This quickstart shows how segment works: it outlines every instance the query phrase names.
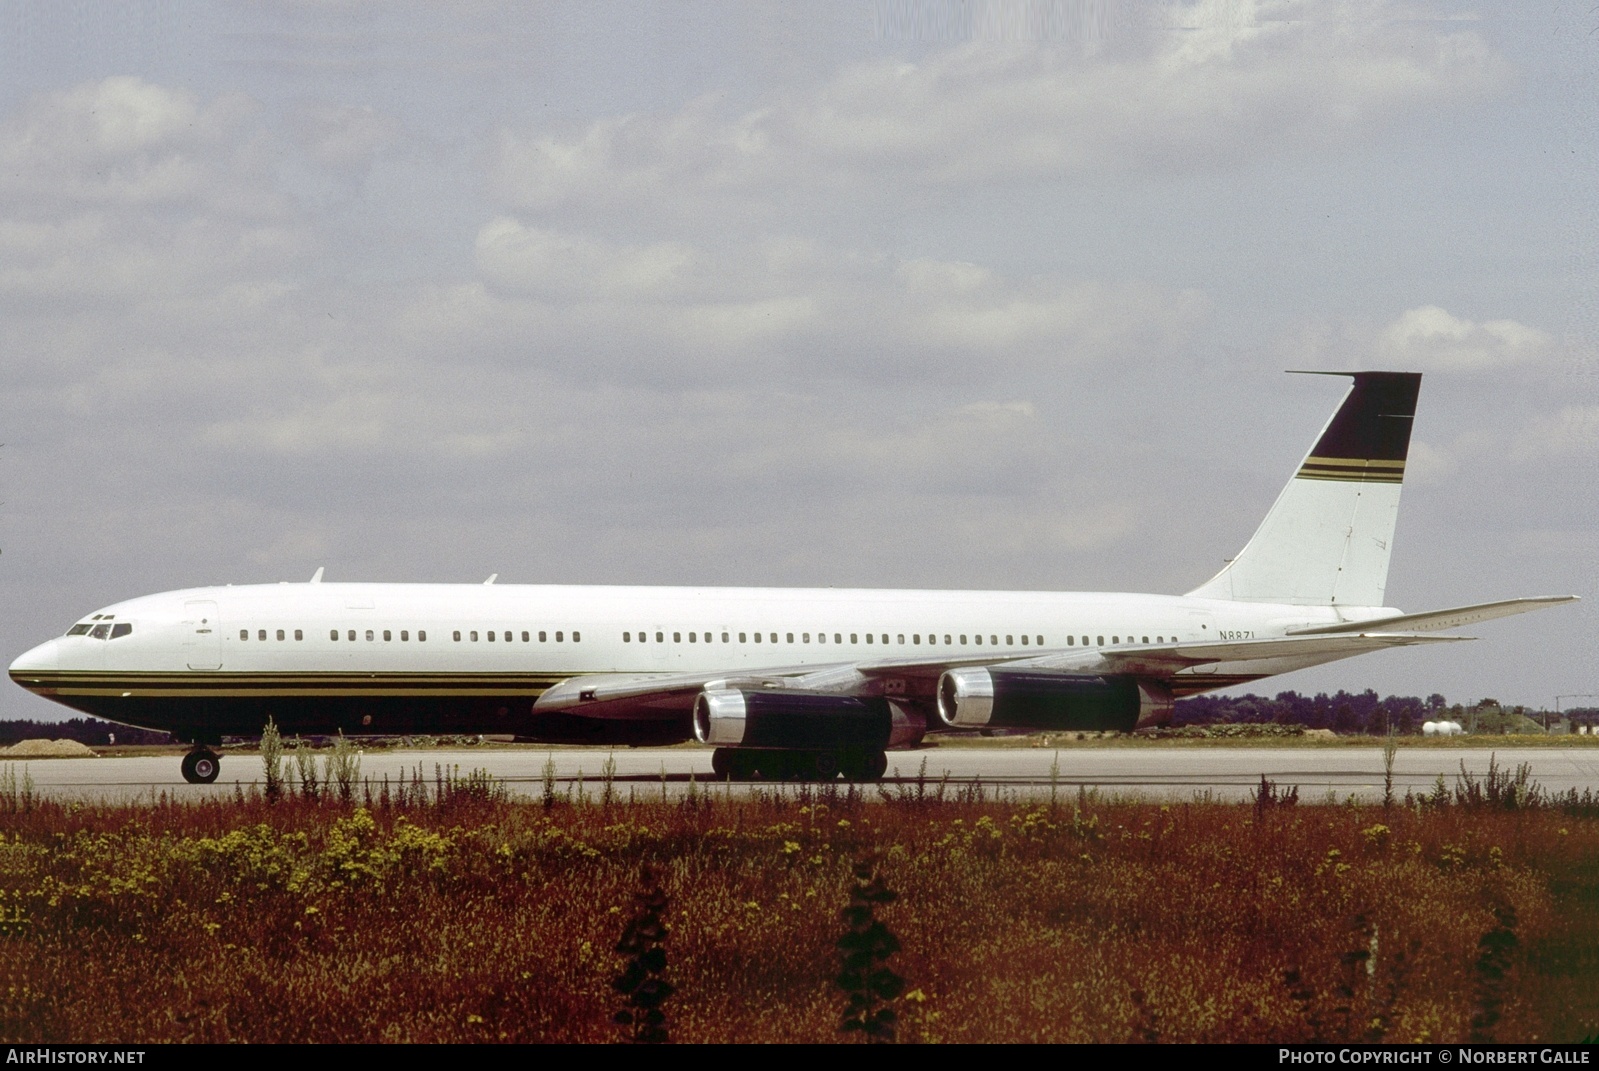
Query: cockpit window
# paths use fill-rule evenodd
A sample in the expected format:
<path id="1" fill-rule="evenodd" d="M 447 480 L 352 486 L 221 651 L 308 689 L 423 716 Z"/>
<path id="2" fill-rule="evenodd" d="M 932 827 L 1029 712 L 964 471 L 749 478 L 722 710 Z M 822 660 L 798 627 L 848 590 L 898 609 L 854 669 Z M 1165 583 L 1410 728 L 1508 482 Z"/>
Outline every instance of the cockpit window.
<path id="1" fill-rule="evenodd" d="M 76 636 L 88 634 L 93 626 L 87 623 L 80 623 L 72 626 L 65 635 L 68 636 Z"/>
<path id="2" fill-rule="evenodd" d="M 113 625 L 110 638 L 114 639 L 129 635 L 132 631 L 132 623 L 122 622 Z"/>
<path id="3" fill-rule="evenodd" d="M 102 640 L 107 639 L 111 628 L 110 624 L 106 623 L 102 623 L 94 626 L 89 634 L 91 638 Z"/>

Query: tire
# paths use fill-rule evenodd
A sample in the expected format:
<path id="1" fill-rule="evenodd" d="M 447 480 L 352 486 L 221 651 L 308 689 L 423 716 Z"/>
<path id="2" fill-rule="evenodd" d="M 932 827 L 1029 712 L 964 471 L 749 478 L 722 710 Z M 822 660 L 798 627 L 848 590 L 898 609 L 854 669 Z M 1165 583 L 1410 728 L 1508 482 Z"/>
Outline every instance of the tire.
<path id="1" fill-rule="evenodd" d="M 182 761 L 181 770 L 185 781 L 191 784 L 209 784 L 216 781 L 220 772 L 220 757 L 206 748 L 189 752 Z"/>
<path id="2" fill-rule="evenodd" d="M 781 750 L 764 750 L 751 757 L 755 759 L 758 775 L 762 780 L 777 782 L 788 780 L 791 774 L 791 765 L 789 761 L 789 753 Z"/>
<path id="3" fill-rule="evenodd" d="M 867 780 L 877 781 L 883 777 L 888 767 L 888 759 L 886 753 L 882 751 L 871 752 L 866 757 L 866 768 Z"/>
<path id="4" fill-rule="evenodd" d="M 811 757 L 812 774 L 815 780 L 822 782 L 834 781 L 838 776 L 841 766 L 839 753 L 831 751 L 815 752 Z"/>
<path id="5" fill-rule="evenodd" d="M 717 780 L 725 780 L 732 776 L 734 768 L 737 765 L 730 748 L 717 748 L 712 752 L 711 763 L 713 772 Z"/>
<path id="6" fill-rule="evenodd" d="M 756 753 L 735 749 L 726 749 L 729 775 L 733 781 L 749 781 L 754 779 L 757 773 Z"/>

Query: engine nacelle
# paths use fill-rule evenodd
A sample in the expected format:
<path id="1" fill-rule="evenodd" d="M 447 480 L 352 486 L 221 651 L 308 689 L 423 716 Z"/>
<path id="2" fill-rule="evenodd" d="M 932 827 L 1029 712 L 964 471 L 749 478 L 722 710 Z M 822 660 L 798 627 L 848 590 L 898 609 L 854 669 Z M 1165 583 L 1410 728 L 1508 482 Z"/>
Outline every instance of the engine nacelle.
<path id="1" fill-rule="evenodd" d="M 1174 705 L 1170 691 L 1157 684 L 1126 676 L 1090 676 L 992 667 L 953 669 L 941 675 L 938 693 L 938 715 L 948 728 L 1011 728 L 1063 731 L 1126 731 L 1170 722 Z"/>
<path id="2" fill-rule="evenodd" d="M 693 732 L 701 743 L 725 747 L 816 750 L 861 749 L 878 750 L 917 742 L 925 732 L 926 724 L 891 701 L 882 698 L 777 690 L 712 689 L 705 690 L 696 699 L 693 712 Z"/>

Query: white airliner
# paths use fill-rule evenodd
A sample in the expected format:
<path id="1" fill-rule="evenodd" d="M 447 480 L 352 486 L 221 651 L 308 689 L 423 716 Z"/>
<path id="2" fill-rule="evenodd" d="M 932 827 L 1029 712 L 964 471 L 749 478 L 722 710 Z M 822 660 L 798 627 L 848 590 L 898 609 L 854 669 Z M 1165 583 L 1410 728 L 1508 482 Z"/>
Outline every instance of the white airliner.
<path id="1" fill-rule="evenodd" d="M 320 568 L 309 583 L 198 588 L 141 597 L 105 607 L 15 660 L 9 674 L 20 686 L 80 711 L 130 725 L 166 730 L 195 746 L 182 762 L 189 782 L 214 781 L 222 736 L 258 736 L 269 718 L 289 734 L 497 733 L 538 742 L 657 745 L 695 739 L 714 747 L 713 768 L 724 777 L 875 779 L 886 769 L 885 750 L 915 745 L 927 732 L 956 729 L 1132 730 L 1170 720 L 1174 699 L 1385 648 L 1464 639 L 1431 633 L 1571 600 L 1570 596 L 1526 598 L 1410 615 L 1382 604 L 1420 374 L 1351 372 L 1352 388 L 1245 548 L 1220 573 L 1187 595 L 989 591 L 531 586 L 325 583 Z"/>

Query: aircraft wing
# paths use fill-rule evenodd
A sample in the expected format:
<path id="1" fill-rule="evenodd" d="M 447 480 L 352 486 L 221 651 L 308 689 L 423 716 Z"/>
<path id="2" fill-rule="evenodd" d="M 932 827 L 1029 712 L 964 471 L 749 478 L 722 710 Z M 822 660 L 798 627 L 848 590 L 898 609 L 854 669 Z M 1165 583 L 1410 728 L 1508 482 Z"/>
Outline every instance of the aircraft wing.
<path id="1" fill-rule="evenodd" d="M 1370 631 L 1362 633 L 1320 636 L 1268 638 L 1256 640 L 1158 644 L 1116 648 L 1060 648 L 1036 655 L 975 656 L 935 661 L 881 661 L 857 664 L 859 672 L 867 676 L 935 675 L 953 667 L 988 665 L 1092 674 L 1120 673 L 1158 678 L 1198 665 L 1319 656 L 1345 657 L 1382 649 L 1423 644 L 1468 641 L 1472 637 L 1416 635 Z"/>
<path id="2" fill-rule="evenodd" d="M 794 688 L 796 679 L 838 667 L 811 666 L 782 667 L 730 673 L 662 674 L 596 674 L 569 678 L 546 690 L 534 704 L 535 713 L 622 704 L 627 706 L 652 705 L 664 709 L 690 708 L 696 695 L 707 687 L 754 688 Z"/>
<path id="3" fill-rule="evenodd" d="M 1093 675 L 1120 674 L 1161 680 L 1196 666 L 1307 657 L 1345 657 L 1386 648 L 1465 641 L 1471 637 L 1421 635 L 1370 631 L 1254 640 L 1164 644 L 1117 648 L 1060 648 L 1040 653 L 970 654 L 929 659 L 895 659 L 777 667 L 731 673 L 660 674 L 606 674 L 570 678 L 548 689 L 535 703 L 535 712 L 575 711 L 604 717 L 649 710 L 664 712 L 688 710 L 699 693 L 707 688 L 770 689 L 851 694 L 882 694 L 886 683 L 896 678 L 936 678 L 948 669 L 976 666 L 999 666 Z"/>
<path id="4" fill-rule="evenodd" d="M 1459 627 L 1536 610 L 1577 600 L 1577 595 L 1521 598 L 1393 617 L 1294 630 L 1291 636 L 1327 635 L 1377 630 L 1388 631 L 1427 632 Z"/>

